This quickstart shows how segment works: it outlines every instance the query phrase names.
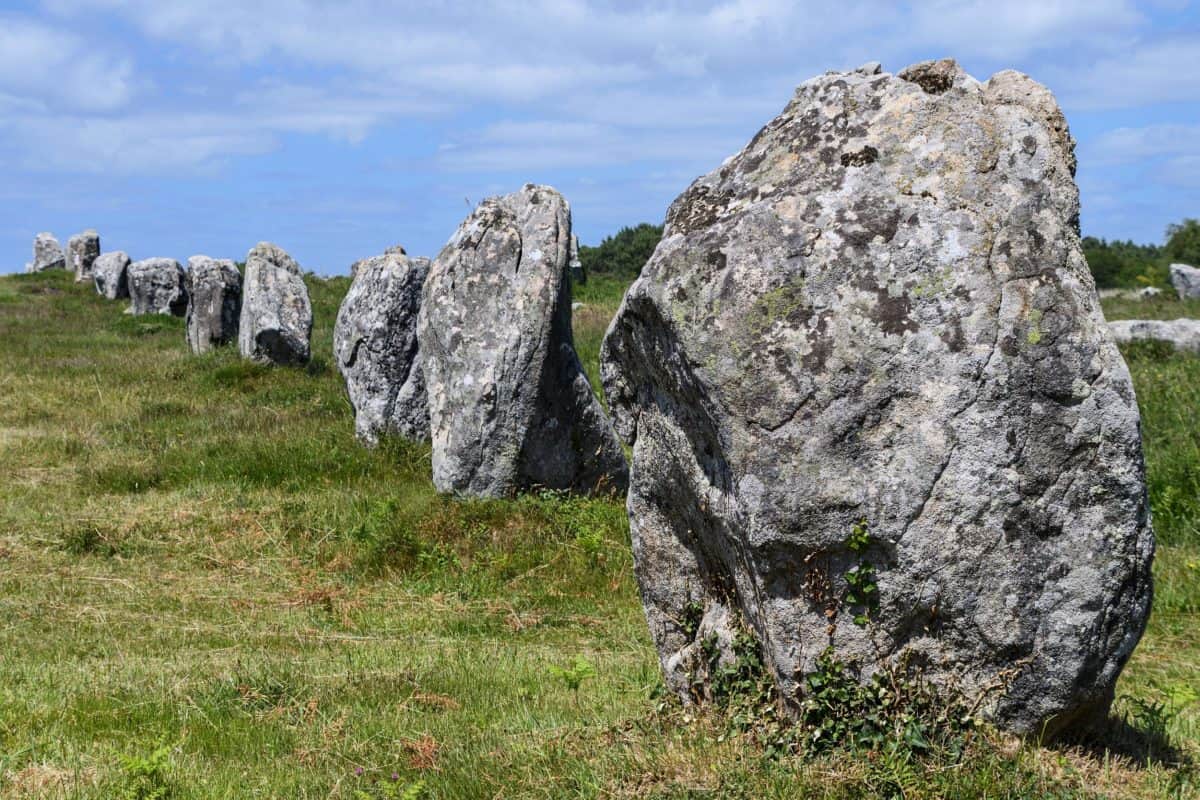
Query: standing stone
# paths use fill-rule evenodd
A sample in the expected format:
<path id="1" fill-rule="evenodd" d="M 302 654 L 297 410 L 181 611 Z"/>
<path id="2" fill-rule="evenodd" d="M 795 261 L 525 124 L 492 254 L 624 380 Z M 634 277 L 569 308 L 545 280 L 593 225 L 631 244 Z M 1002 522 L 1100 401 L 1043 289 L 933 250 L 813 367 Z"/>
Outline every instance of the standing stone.
<path id="1" fill-rule="evenodd" d="M 825 649 L 870 674 L 884 662 L 919 667 L 935 685 L 959 687 L 1004 729 L 1049 735 L 1104 715 L 1119 673 L 1142 633 L 1150 609 L 1153 548 L 1137 407 L 1128 371 L 1106 328 L 1080 244 L 1073 138 L 1051 92 L 1022 74 L 1006 70 L 981 84 L 949 60 L 919 64 L 892 76 L 873 65 L 804 82 L 787 108 L 726 164 L 695 182 L 670 206 L 663 240 L 623 302 L 602 346 L 602 379 L 620 433 L 633 447 L 629 508 L 637 579 L 668 685 L 683 696 L 709 685 L 705 642 L 719 642 L 723 659 L 739 624 L 754 634 L 786 703 L 795 705 Z M 847 577 L 872 574 L 878 603 L 854 603 Z M 864 551 L 851 546 L 851 533 L 862 523 L 870 538 Z"/>
<path id="2" fill-rule="evenodd" d="M 545 186 L 526 185 L 520 192 L 486 200 L 465 220 L 433 263 L 426 281 L 417 330 L 429 400 L 434 482 L 439 491 L 481 496 L 501 496 L 532 487 L 592 492 L 623 489 L 628 475 L 619 442 L 593 393 L 573 347 L 570 288 L 567 272 L 571 223 L 569 205 L 557 191 Z"/>
<path id="3" fill-rule="evenodd" d="M 193 353 L 200 354 L 237 340 L 241 304 L 242 278 L 234 262 L 198 255 L 189 258 L 186 282 L 188 303 L 186 313 L 186 333 L 189 346 Z"/>
<path id="4" fill-rule="evenodd" d="M 133 314 L 167 314 L 183 317 L 188 304 L 183 267 L 174 259 L 158 257 L 132 262 L 127 269 L 127 284 L 131 304 L 128 311 Z"/>
<path id="5" fill-rule="evenodd" d="M 69 239 L 66 253 L 66 268 L 74 272 L 75 276 L 75 282 L 79 283 L 92 280 L 93 274 L 94 262 L 100 254 L 100 236 L 94 229 L 89 229 L 81 233 L 74 235 Z"/>
<path id="6" fill-rule="evenodd" d="M 109 300 L 115 300 L 129 297 L 127 278 L 127 271 L 131 261 L 128 255 L 122 251 L 115 251 L 99 255 L 92 265 L 93 279 L 97 293 Z"/>
<path id="7" fill-rule="evenodd" d="M 574 285 L 586 285 L 587 279 L 586 270 L 579 256 L 579 244 L 577 236 L 571 235 L 571 247 L 569 259 L 569 272 L 571 280 Z"/>
<path id="8" fill-rule="evenodd" d="M 429 438 L 429 414 L 416 330 L 423 286 L 430 267 L 428 258 L 408 258 L 402 248 L 391 248 L 383 255 L 356 262 L 353 282 L 339 310 L 334 331 L 334 351 L 355 415 L 356 434 L 364 443 L 374 446 L 384 434 L 395 434 L 412 440 L 424 440 Z"/>
<path id="9" fill-rule="evenodd" d="M 1185 264 L 1171 264 L 1169 269 L 1171 282 L 1181 300 L 1200 298 L 1200 269 Z"/>
<path id="10" fill-rule="evenodd" d="M 1185 352 L 1200 353 L 1200 320 L 1183 318 L 1170 321 L 1148 320 L 1125 320 L 1109 322 L 1109 328 L 1118 345 L 1142 341 L 1155 341 L 1167 343 L 1176 350 Z"/>
<path id="11" fill-rule="evenodd" d="M 270 243 L 262 242 L 249 251 L 246 261 L 240 322 L 238 336 L 239 350 L 244 357 L 263 364 L 297 365 L 307 363 L 310 357 L 310 341 L 313 318 L 308 292 L 298 264 L 282 249 Z"/>
<path id="12" fill-rule="evenodd" d="M 64 253 L 58 241 L 50 232 L 37 233 L 33 246 L 33 262 L 26 265 L 26 271 L 35 273 L 51 269 L 62 269 L 66 267 L 66 261 Z"/>

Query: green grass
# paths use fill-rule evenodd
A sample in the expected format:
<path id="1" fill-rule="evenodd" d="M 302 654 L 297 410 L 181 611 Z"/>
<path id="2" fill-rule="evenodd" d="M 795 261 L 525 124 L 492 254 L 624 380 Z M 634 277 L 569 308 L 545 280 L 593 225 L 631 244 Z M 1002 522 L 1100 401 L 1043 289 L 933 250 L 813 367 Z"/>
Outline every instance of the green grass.
<path id="1" fill-rule="evenodd" d="M 1155 616 L 1120 686 L 1120 709 L 1134 724 L 1108 741 L 1131 757 L 1018 743 L 984 730 L 967 738 L 962 758 L 837 749 L 820 757 L 779 756 L 749 735 L 734 735 L 720 714 L 692 714 L 659 697 L 660 679 L 632 577 L 627 523 L 621 502 L 545 495 L 506 501 L 457 501 L 437 496 L 428 480 L 428 448 L 393 441 L 372 452 L 355 443 L 350 409 L 330 359 L 332 322 L 347 280 L 313 281 L 315 363 L 308 369 L 269 369 L 241 363 L 230 349 L 192 358 L 176 318 L 134 318 L 62 275 L 0 277 L 0 798 L 386 798 L 416 786 L 426 798 L 528 797 L 765 798 L 804 797 L 1184 797 L 1197 789 L 1195 770 L 1162 761 L 1161 734 L 1186 756 L 1200 751 L 1200 716 L 1194 697 L 1200 653 L 1200 551 L 1195 410 L 1200 360 L 1140 351 L 1130 358 L 1144 412 L 1152 492 L 1162 534 Z M 601 337 L 625 287 L 595 277 L 578 295 L 575 341 L 593 382 Z"/>

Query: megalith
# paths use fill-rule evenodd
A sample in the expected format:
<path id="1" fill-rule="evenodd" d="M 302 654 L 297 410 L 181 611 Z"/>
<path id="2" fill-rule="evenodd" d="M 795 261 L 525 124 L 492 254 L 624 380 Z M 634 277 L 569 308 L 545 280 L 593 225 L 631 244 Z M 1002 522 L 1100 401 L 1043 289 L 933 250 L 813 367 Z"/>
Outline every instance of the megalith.
<path id="1" fill-rule="evenodd" d="M 242 303 L 238 336 L 239 352 L 246 358 L 265 364 L 296 365 L 307 363 L 310 358 L 310 341 L 313 319 L 309 294 L 298 264 L 285 251 L 273 244 L 264 242 L 255 246 L 247 256 L 243 281 Z"/>
<path id="2" fill-rule="evenodd" d="M 100 236 L 94 229 L 90 229 L 69 238 L 66 253 L 66 268 L 75 274 L 75 282 L 80 283 L 92 280 L 94 263 L 100 254 Z"/>
<path id="3" fill-rule="evenodd" d="M 130 257 L 123 251 L 112 251 L 98 256 L 92 265 L 93 279 L 97 293 L 109 300 L 129 298 L 127 279 L 127 271 L 131 261 Z"/>
<path id="4" fill-rule="evenodd" d="M 204 255 L 189 257 L 186 278 L 187 295 L 186 334 L 189 347 L 194 354 L 201 354 L 237 340 L 241 307 L 242 277 L 233 261 L 214 259 Z"/>
<path id="5" fill-rule="evenodd" d="M 1006 70 L 981 83 L 946 60 L 922 63 L 890 75 L 875 65 L 810 79 L 742 151 L 691 185 L 669 208 L 663 239 L 620 307 L 602 346 L 602 382 L 619 431 L 633 450 L 628 502 L 636 572 L 646 613 L 669 688 L 686 697 L 710 681 L 708 643 L 726 648 L 737 628 L 753 634 L 785 702 L 795 709 L 807 675 L 827 650 L 870 675 L 887 663 L 918 668 L 936 685 L 974 697 L 981 712 L 1008 731 L 1048 735 L 1104 716 L 1119 673 L 1142 634 L 1150 607 L 1152 540 L 1137 406 L 1129 374 L 1105 323 L 1080 243 L 1073 138 L 1052 93 L 1023 74 Z"/>
<path id="6" fill-rule="evenodd" d="M 128 312 L 134 314 L 167 314 L 183 317 L 186 311 L 187 301 L 184 270 L 176 259 L 157 257 L 137 261 L 129 264 L 126 271 L 128 291 L 131 303 Z"/>
<path id="7" fill-rule="evenodd" d="M 570 286 L 567 273 L 572 217 L 566 200 L 553 188 L 529 184 L 516 193 L 483 201 L 465 220 L 433 262 L 426 280 L 418 323 L 418 338 L 427 390 L 433 452 L 433 479 L 438 490 L 476 496 L 503 496 L 534 487 L 590 493 L 624 489 L 628 474 L 621 446 L 582 369 L 573 345 Z"/>
<path id="8" fill-rule="evenodd" d="M 36 235 L 33 245 L 33 261 L 26 266 L 26 272 L 40 272 L 50 269 L 62 269 L 66 267 L 66 261 L 64 253 L 58 241 L 52 233 L 43 232 Z"/>

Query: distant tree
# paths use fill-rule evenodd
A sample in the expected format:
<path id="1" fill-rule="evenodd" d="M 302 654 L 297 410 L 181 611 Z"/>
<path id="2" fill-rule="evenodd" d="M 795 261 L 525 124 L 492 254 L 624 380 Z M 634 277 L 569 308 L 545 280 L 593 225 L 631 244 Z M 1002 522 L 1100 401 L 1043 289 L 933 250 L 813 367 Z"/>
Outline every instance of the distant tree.
<path id="1" fill-rule="evenodd" d="M 581 245 L 579 249 L 581 262 L 589 274 L 608 274 L 629 278 L 637 276 L 661 239 L 663 230 L 661 226 L 643 223 L 633 227 L 624 227 L 617 234 L 607 237 L 596 247 Z"/>
<path id="2" fill-rule="evenodd" d="M 1180 223 L 1169 225 L 1166 232 L 1167 238 L 1167 243 L 1164 249 L 1167 255 L 1173 261 L 1200 266 L 1200 220 L 1188 218 Z"/>
<path id="3" fill-rule="evenodd" d="M 1087 263 L 1099 288 L 1138 288 L 1149 285 L 1164 285 L 1167 279 L 1162 247 L 1151 245 L 1139 245 L 1129 241 L 1109 241 L 1092 237 L 1084 237 L 1082 244 Z"/>

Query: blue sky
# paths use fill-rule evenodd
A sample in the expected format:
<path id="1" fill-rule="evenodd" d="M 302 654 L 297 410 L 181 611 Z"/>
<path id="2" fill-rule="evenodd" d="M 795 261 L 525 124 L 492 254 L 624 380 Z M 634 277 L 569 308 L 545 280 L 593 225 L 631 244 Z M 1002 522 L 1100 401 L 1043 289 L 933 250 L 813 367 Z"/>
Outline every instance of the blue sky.
<path id="1" fill-rule="evenodd" d="M 400 242 L 412 253 L 434 256 L 475 202 L 532 181 L 553 184 L 572 202 L 576 232 L 589 244 L 627 224 L 661 221 L 668 203 L 693 180 L 736 151 L 787 103 L 796 84 L 816 74 L 879 59 L 890 72 L 920 59 L 954 56 L 979 79 L 1010 66 L 1028 73 L 1055 91 L 1078 138 L 1084 233 L 1156 243 L 1168 223 L 1200 214 L 1200 14 L 1195 3 L 1074 0 L 926 2 L 738 0 L 643 3 L 590 0 L 527 0 L 480 3 L 282 0 L 212 2 L 203 0 L 0 0 L 0 272 L 22 270 L 36 232 L 50 229 L 62 240 L 88 226 L 100 230 L 105 250 L 124 249 L 135 258 L 200 254 L 239 258 L 259 239 L 286 247 L 306 268 L 325 273 L 347 272 L 349 263 Z"/>

